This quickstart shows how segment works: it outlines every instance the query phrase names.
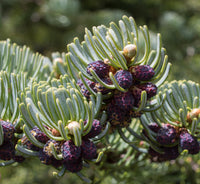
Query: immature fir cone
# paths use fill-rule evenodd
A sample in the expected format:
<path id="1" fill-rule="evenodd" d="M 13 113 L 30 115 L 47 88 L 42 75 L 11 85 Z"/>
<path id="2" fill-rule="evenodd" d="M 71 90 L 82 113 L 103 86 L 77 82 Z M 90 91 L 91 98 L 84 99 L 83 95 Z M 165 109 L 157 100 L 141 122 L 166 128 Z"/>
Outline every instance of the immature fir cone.
<path id="1" fill-rule="evenodd" d="M 89 160 L 95 159 L 97 156 L 97 149 L 94 143 L 88 139 L 89 140 L 84 140 L 82 141 L 81 150 L 82 152 L 81 153 L 83 158 Z"/>
<path id="2" fill-rule="evenodd" d="M 57 161 L 53 155 L 52 153 L 51 144 L 53 144 L 55 148 L 57 154 L 59 154 L 61 151 L 60 146 L 61 148 L 61 143 L 60 141 L 56 141 L 51 139 L 44 145 L 43 149 L 40 149 L 39 152 L 39 157 L 40 161 L 44 164 L 49 165 L 56 161 Z"/>
<path id="3" fill-rule="evenodd" d="M 123 70 L 118 70 L 115 74 L 114 76 L 120 87 L 125 88 L 123 89 L 127 89 L 130 88 L 133 83 L 133 79 L 132 75 L 129 71 Z"/>
<path id="4" fill-rule="evenodd" d="M 139 66 L 134 66 L 130 68 L 130 70 L 132 74 L 134 79 L 144 81 L 148 81 L 148 80 L 152 79 L 152 78 L 155 74 L 155 72 L 153 68 L 148 65 L 137 65 Z"/>
<path id="5" fill-rule="evenodd" d="M 12 123 L 6 121 L 0 120 L 0 123 L 3 129 L 4 137 L 4 138 L 5 143 L 7 141 L 11 141 L 13 139 L 15 131 L 15 129 Z"/>
<path id="6" fill-rule="evenodd" d="M 163 126 L 161 127 L 157 133 L 156 139 L 158 143 L 165 145 L 171 144 L 175 142 L 177 135 L 176 130 L 172 125 L 168 124 L 163 124 Z"/>
<path id="7" fill-rule="evenodd" d="M 100 61 L 95 61 L 88 64 L 87 69 L 87 73 L 91 75 L 90 69 L 93 69 L 96 74 L 101 78 L 102 78 L 108 75 L 109 71 L 109 65 L 105 64 L 103 61 L 99 60 Z"/>
<path id="8" fill-rule="evenodd" d="M 10 160 L 14 157 L 15 153 L 15 149 L 13 143 L 9 141 L 10 142 L 4 142 L 0 147 L 0 159 L 3 160 L 7 161 Z"/>
<path id="9" fill-rule="evenodd" d="M 94 119 L 92 125 L 92 127 L 89 133 L 84 136 L 83 139 L 93 138 L 101 133 L 102 127 L 99 120 Z M 86 119 L 84 122 L 84 126 L 87 122 L 87 121 Z"/>
<path id="10" fill-rule="evenodd" d="M 117 107 L 123 110 L 128 111 L 132 109 L 134 105 L 134 101 L 135 101 L 133 96 L 131 92 L 130 91 L 124 92 L 117 91 L 114 95 L 114 99 L 116 106 L 119 106 Z"/>
<path id="11" fill-rule="evenodd" d="M 177 144 L 176 146 L 170 147 L 162 147 L 162 148 L 164 152 L 163 154 L 162 152 L 162 154 L 156 151 L 150 147 L 148 151 L 149 155 L 151 156 L 151 160 L 154 162 L 162 162 L 167 161 L 174 160 L 180 155 Z"/>
<path id="12" fill-rule="evenodd" d="M 30 133 L 40 142 L 45 144 L 49 139 L 46 134 L 42 132 L 39 128 L 35 126 L 31 131 L 30 129 Z M 28 149 L 35 151 L 39 151 L 40 149 L 40 148 L 36 146 L 25 136 L 21 138 L 21 141 L 24 146 Z"/>
<path id="13" fill-rule="evenodd" d="M 188 153 L 191 154 L 195 154 L 199 153 L 200 149 L 200 148 L 199 144 L 197 140 L 194 136 L 189 133 L 185 131 L 183 131 L 180 135 L 180 146 L 182 149 L 183 151 L 184 149 L 188 150 Z"/>
<path id="14" fill-rule="evenodd" d="M 80 88 L 81 89 L 81 93 L 88 99 L 89 99 L 91 94 L 90 93 L 86 87 L 81 80 L 80 78 L 77 82 L 77 84 Z M 96 83 L 92 81 L 87 79 L 86 77 L 85 80 L 89 87 L 93 90 L 94 90 L 94 88 L 96 84 Z"/>
<path id="15" fill-rule="evenodd" d="M 77 146 L 74 146 L 76 145 L 72 142 L 74 141 L 69 140 L 67 141 L 66 141 L 62 144 L 61 149 L 62 154 L 64 161 L 69 162 L 76 162 L 81 156 L 81 148 Z"/>

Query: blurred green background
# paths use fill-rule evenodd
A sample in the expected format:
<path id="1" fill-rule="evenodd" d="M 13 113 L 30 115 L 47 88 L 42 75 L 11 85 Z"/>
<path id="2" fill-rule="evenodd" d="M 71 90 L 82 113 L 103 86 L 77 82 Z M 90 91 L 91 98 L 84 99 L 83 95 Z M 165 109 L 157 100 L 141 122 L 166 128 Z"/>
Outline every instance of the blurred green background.
<path id="1" fill-rule="evenodd" d="M 33 51 L 37 51 L 47 56 L 51 57 L 51 53 L 57 51 L 62 52 L 66 52 L 66 45 L 73 41 L 74 37 L 78 37 L 82 41 L 85 27 L 91 30 L 92 26 L 97 26 L 103 24 L 108 26 L 110 21 L 118 22 L 123 15 L 133 16 L 138 26 L 146 24 L 150 30 L 156 33 L 161 32 L 163 44 L 166 49 L 172 66 L 168 80 L 175 80 L 185 79 L 200 82 L 200 7 L 200 0 L 194 0 L 116 0 L 101 0 L 97 1 L 91 0 L 0 0 L 0 40 L 4 40 L 8 38 L 20 45 L 28 45 Z M 196 184 L 200 183 L 199 155 L 195 157 L 182 157 L 175 162 L 162 164 L 150 164 L 143 163 L 132 166 L 125 171 L 121 171 L 123 177 L 118 170 L 111 176 L 108 172 L 99 170 L 94 172 L 91 168 L 87 174 L 91 177 L 98 177 L 103 180 L 99 183 L 132 183 L 141 184 L 145 183 L 154 184 L 163 184 L 167 183 L 178 184 Z M 62 179 L 58 180 L 51 175 L 54 169 L 40 164 L 38 160 L 28 161 L 19 166 L 10 166 L 6 168 L 0 168 L 0 184 L 34 184 L 41 183 L 46 184 L 83 183 L 78 177 L 71 174 L 66 174 Z"/>

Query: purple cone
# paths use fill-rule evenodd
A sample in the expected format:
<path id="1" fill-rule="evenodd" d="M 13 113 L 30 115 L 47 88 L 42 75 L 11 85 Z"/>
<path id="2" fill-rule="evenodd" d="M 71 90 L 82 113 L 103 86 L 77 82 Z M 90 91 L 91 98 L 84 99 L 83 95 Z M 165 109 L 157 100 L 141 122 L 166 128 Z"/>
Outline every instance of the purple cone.
<path id="1" fill-rule="evenodd" d="M 89 140 L 84 140 L 82 141 L 81 150 L 82 155 L 83 159 L 91 160 L 97 158 L 97 149 L 94 143 L 88 139 Z"/>
<path id="2" fill-rule="evenodd" d="M 176 139 L 177 135 L 176 130 L 172 125 L 168 124 L 164 124 L 159 130 L 157 133 L 156 139 L 158 143 L 166 145 L 174 143 Z"/>
<path id="3" fill-rule="evenodd" d="M 131 68 L 131 72 L 133 76 L 133 78 L 137 80 L 146 81 L 152 79 L 152 78 L 155 74 L 155 72 L 152 67 L 151 67 L 148 65 L 137 65 L 139 66 L 135 66 Z"/>
<path id="4" fill-rule="evenodd" d="M 12 140 L 14 136 L 15 130 L 15 129 L 12 123 L 1 120 L 0 119 L 0 123 L 3 129 L 4 136 L 4 140 L 5 142 L 8 141 Z"/>
<path id="5" fill-rule="evenodd" d="M 92 127 L 89 133 L 83 137 L 84 139 L 93 138 L 101 133 L 102 127 L 99 120 L 94 119 L 92 123 Z M 86 124 L 87 120 L 85 120 L 84 122 L 84 126 Z"/>
<path id="6" fill-rule="evenodd" d="M 124 92 L 122 92 L 118 91 L 118 92 L 114 94 L 114 99 L 116 106 L 119 106 L 117 107 L 123 110 L 128 111 L 132 109 L 134 105 L 134 98 L 131 92 L 130 91 Z"/>
<path id="7" fill-rule="evenodd" d="M 123 89 L 127 89 L 130 88 L 133 83 L 133 79 L 132 74 L 128 71 L 124 70 L 120 70 L 116 72 L 114 76 L 120 87 L 125 88 Z"/>
<path id="8" fill-rule="evenodd" d="M 4 142 L 0 147 L 0 159 L 3 160 L 7 161 L 12 159 L 13 158 L 15 154 L 15 150 L 14 146 L 12 142 Z"/>
<path id="9" fill-rule="evenodd" d="M 95 61 L 88 64 L 87 69 L 87 73 L 91 75 L 90 69 L 93 69 L 96 74 L 101 78 L 102 78 L 108 75 L 109 71 L 109 65 L 105 64 L 103 61 L 99 60 L 100 61 Z"/>
<path id="10" fill-rule="evenodd" d="M 195 154 L 199 153 L 200 148 L 199 144 L 197 140 L 194 136 L 189 133 L 184 131 L 184 133 L 183 131 L 180 135 L 180 146 L 182 149 L 182 150 L 186 149 L 191 154 Z"/>
<path id="11" fill-rule="evenodd" d="M 62 144 L 61 149 L 62 155 L 65 162 L 76 162 L 81 156 L 81 148 L 74 145 L 73 141 L 69 140 L 67 141 L 66 141 Z"/>

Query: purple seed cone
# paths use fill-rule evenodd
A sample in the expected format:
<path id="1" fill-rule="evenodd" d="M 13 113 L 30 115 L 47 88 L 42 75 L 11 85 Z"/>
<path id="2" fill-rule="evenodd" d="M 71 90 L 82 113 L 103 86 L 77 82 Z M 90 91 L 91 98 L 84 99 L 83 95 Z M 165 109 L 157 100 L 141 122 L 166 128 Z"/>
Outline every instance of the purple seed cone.
<path id="1" fill-rule="evenodd" d="M 148 128 L 152 131 L 156 133 L 160 130 L 160 126 L 156 123 L 155 122 L 151 122 L 148 126 Z M 147 137 L 148 137 L 147 132 L 146 133 L 145 129 L 143 129 L 143 134 Z"/>
<path id="2" fill-rule="evenodd" d="M 38 141 L 43 143 L 45 144 L 49 139 L 46 135 L 46 134 L 42 132 L 39 128 L 35 126 L 31 131 L 30 129 L 30 132 Z M 27 149 L 35 151 L 39 151 L 40 149 L 40 148 L 36 146 L 25 136 L 23 137 L 22 137 L 21 141 L 22 143 Z"/>
<path id="3" fill-rule="evenodd" d="M 36 146 L 25 136 L 24 135 L 21 139 L 22 146 L 23 144 L 25 147 L 26 148 L 33 151 L 39 151 L 40 149 L 40 148 Z"/>
<path id="4" fill-rule="evenodd" d="M 175 142 L 177 135 L 176 130 L 172 125 L 168 124 L 164 124 L 159 130 L 157 133 L 156 139 L 158 143 L 165 145 L 171 144 Z"/>
<path id="5" fill-rule="evenodd" d="M 100 61 L 95 61 L 88 64 L 87 69 L 87 73 L 91 75 L 90 69 L 93 69 L 96 74 L 101 78 L 102 78 L 108 75 L 109 71 L 109 65 L 105 64 L 103 61 L 99 60 Z"/>
<path id="6" fill-rule="evenodd" d="M 60 162 L 62 161 L 58 160 L 53 156 L 52 151 L 50 145 L 53 144 L 55 148 L 57 154 L 59 154 L 61 151 L 61 143 L 60 141 L 56 141 L 51 139 L 44 145 L 43 149 L 40 149 L 39 152 L 39 158 L 42 163 L 48 165 L 55 164 L 56 162 Z"/>
<path id="7" fill-rule="evenodd" d="M 140 103 L 141 99 L 141 95 L 142 91 L 146 91 L 147 95 L 147 99 L 149 99 L 154 96 L 155 96 L 157 92 L 157 88 L 155 84 L 148 82 L 149 83 L 138 84 L 132 87 L 130 91 L 131 91 L 135 100 L 134 106 L 138 107 Z"/>
<path id="8" fill-rule="evenodd" d="M 91 94 L 90 93 L 86 87 L 80 79 L 77 81 L 77 84 L 80 88 L 81 89 L 81 93 L 88 99 L 89 99 Z M 95 91 L 94 88 L 96 83 L 87 79 L 86 77 L 85 80 L 88 85 L 91 89 Z"/>
<path id="9" fill-rule="evenodd" d="M 147 94 L 147 97 L 148 99 L 156 95 L 157 93 L 157 86 L 154 84 L 150 82 L 146 82 L 148 83 L 139 84 L 135 86 L 143 91 L 145 90 Z"/>
<path id="10" fill-rule="evenodd" d="M 51 139 L 48 141 L 46 141 L 48 142 L 44 145 L 43 150 L 44 153 L 50 156 L 53 156 L 51 148 L 51 144 L 53 144 L 55 148 L 57 154 L 59 154 L 61 151 L 61 142 L 60 141 L 56 141 Z"/>
<path id="11" fill-rule="evenodd" d="M 130 91 L 124 92 L 116 91 L 118 92 L 114 94 L 114 99 L 116 106 L 119 106 L 117 107 L 123 110 L 128 111 L 132 109 L 134 105 L 134 98 L 131 92 Z"/>
<path id="12" fill-rule="evenodd" d="M 63 158 L 65 162 L 75 162 L 80 158 L 81 154 L 81 148 L 74 145 L 73 141 L 69 140 L 70 141 L 65 141 L 61 147 L 61 150 Z"/>
<path id="13" fill-rule="evenodd" d="M 82 165 L 83 167 L 82 162 L 82 158 L 80 157 L 79 159 L 73 162 L 70 162 L 64 161 L 63 164 L 66 169 L 71 172 L 74 173 L 78 172 L 82 170 Z"/>
<path id="14" fill-rule="evenodd" d="M 94 119 L 92 123 L 92 127 L 89 133 L 82 138 L 86 139 L 93 138 L 101 133 L 102 127 L 99 120 Z M 87 122 L 87 121 L 86 119 L 84 122 L 84 126 Z"/>
<path id="15" fill-rule="evenodd" d="M 52 154 L 51 156 L 49 155 L 41 149 L 39 151 L 39 158 L 42 164 L 49 165 L 53 166 L 53 167 L 57 168 L 63 165 L 63 160 L 57 160 Z"/>
<path id="16" fill-rule="evenodd" d="M 14 146 L 12 142 L 4 142 L 0 147 L 0 159 L 3 160 L 7 161 L 12 159 L 13 158 L 15 154 L 15 150 Z"/>
<path id="17" fill-rule="evenodd" d="M 1 120 L 0 119 L 0 123 L 3 129 L 4 136 L 4 140 L 5 142 L 8 141 L 12 140 L 14 136 L 15 130 L 15 129 L 12 123 Z"/>
<path id="18" fill-rule="evenodd" d="M 183 151 L 185 149 L 189 151 L 187 152 L 190 154 L 195 154 L 199 153 L 200 148 L 199 144 L 197 140 L 194 136 L 189 133 L 184 131 L 184 133 L 183 131 L 180 135 L 180 143 L 179 143 L 181 148 L 182 148 Z"/>
<path id="19" fill-rule="evenodd" d="M 97 158 L 97 149 L 95 145 L 92 141 L 88 140 L 83 140 L 82 143 L 81 148 L 82 158 L 84 159 L 91 160 Z"/>
<path id="20" fill-rule="evenodd" d="M 131 68 L 131 72 L 133 76 L 133 78 L 137 80 L 146 81 L 152 79 L 152 78 L 155 74 L 155 72 L 153 68 L 148 65 L 137 65 L 139 66 L 135 66 Z"/>
<path id="21" fill-rule="evenodd" d="M 124 70 L 120 70 L 116 72 L 114 76 L 120 87 L 125 88 L 123 89 L 127 89 L 130 88 L 133 83 L 133 79 L 132 74 L 128 71 Z"/>
<path id="22" fill-rule="evenodd" d="M 30 131 L 33 136 L 39 141 L 40 141 L 40 142 L 45 144 L 49 139 L 45 133 L 41 131 L 38 127 L 35 126 L 31 131 Z"/>
<path id="23" fill-rule="evenodd" d="M 176 146 L 170 147 L 162 147 L 162 148 L 164 152 L 163 154 L 160 153 L 156 151 L 150 147 L 148 151 L 148 152 L 150 156 L 152 161 L 155 162 L 162 162 L 167 161 L 174 160 L 180 155 L 177 144 Z"/>
<path id="24" fill-rule="evenodd" d="M 109 105 L 108 103 L 107 109 L 108 121 L 110 121 L 111 125 L 118 125 L 122 122 L 123 122 L 126 116 L 126 112 L 125 110 L 121 110 L 118 106 L 116 106 L 113 100 Z"/>
<path id="25" fill-rule="evenodd" d="M 97 83 L 99 82 L 95 83 L 94 90 L 96 92 L 100 92 L 104 95 L 110 92 L 112 92 L 112 89 L 109 89 L 103 86 L 99 83 Z M 109 85 L 113 84 L 112 83 L 111 79 L 109 77 L 105 77 L 105 78 L 100 79 L 105 83 Z"/>

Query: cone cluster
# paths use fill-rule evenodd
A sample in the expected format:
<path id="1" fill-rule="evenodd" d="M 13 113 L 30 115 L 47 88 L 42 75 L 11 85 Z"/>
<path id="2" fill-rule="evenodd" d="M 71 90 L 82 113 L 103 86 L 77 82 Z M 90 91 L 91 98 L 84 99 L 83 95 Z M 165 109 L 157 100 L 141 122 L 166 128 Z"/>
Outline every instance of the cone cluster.
<path id="1" fill-rule="evenodd" d="M 149 130 L 153 132 L 153 134 L 155 134 L 154 138 L 152 139 L 145 130 L 143 130 L 143 134 L 150 142 L 150 146 L 148 152 L 152 160 L 152 161 L 161 162 L 169 160 L 173 160 L 177 158 L 183 150 L 187 150 L 189 154 L 198 154 L 200 150 L 200 146 L 198 142 L 196 137 L 192 135 L 189 132 L 186 128 L 182 128 L 176 127 L 168 123 L 164 124 L 164 122 L 160 127 L 157 123 L 153 122 L 148 125 Z M 156 147 L 152 146 L 156 144 Z"/>
<path id="2" fill-rule="evenodd" d="M 112 66 L 108 64 L 107 60 L 103 61 L 100 60 L 89 63 L 86 70 L 89 75 L 92 75 L 90 69 L 92 69 L 105 84 L 111 85 L 113 84 L 111 79 L 109 77 L 109 72 L 113 73 L 114 77 L 118 84 L 125 91 L 121 91 L 117 89 L 113 89 L 107 88 L 98 82 L 89 80 L 90 79 L 84 78 L 87 84 L 95 93 L 100 92 L 104 95 L 111 93 L 111 97 L 104 99 L 103 104 L 103 109 L 107 111 L 108 119 L 112 127 L 125 127 L 129 125 L 133 117 L 139 117 L 141 114 L 141 112 L 137 113 L 132 109 L 135 107 L 139 107 L 141 100 L 141 95 L 142 91 L 146 91 L 147 95 L 147 100 L 156 95 L 157 91 L 157 86 L 149 81 L 154 77 L 155 73 L 153 68 L 148 65 L 138 65 L 129 67 L 128 70 L 116 69 Z M 77 82 L 80 88 L 83 95 L 89 100 L 91 94 L 88 89 L 83 83 L 80 79 Z"/>

